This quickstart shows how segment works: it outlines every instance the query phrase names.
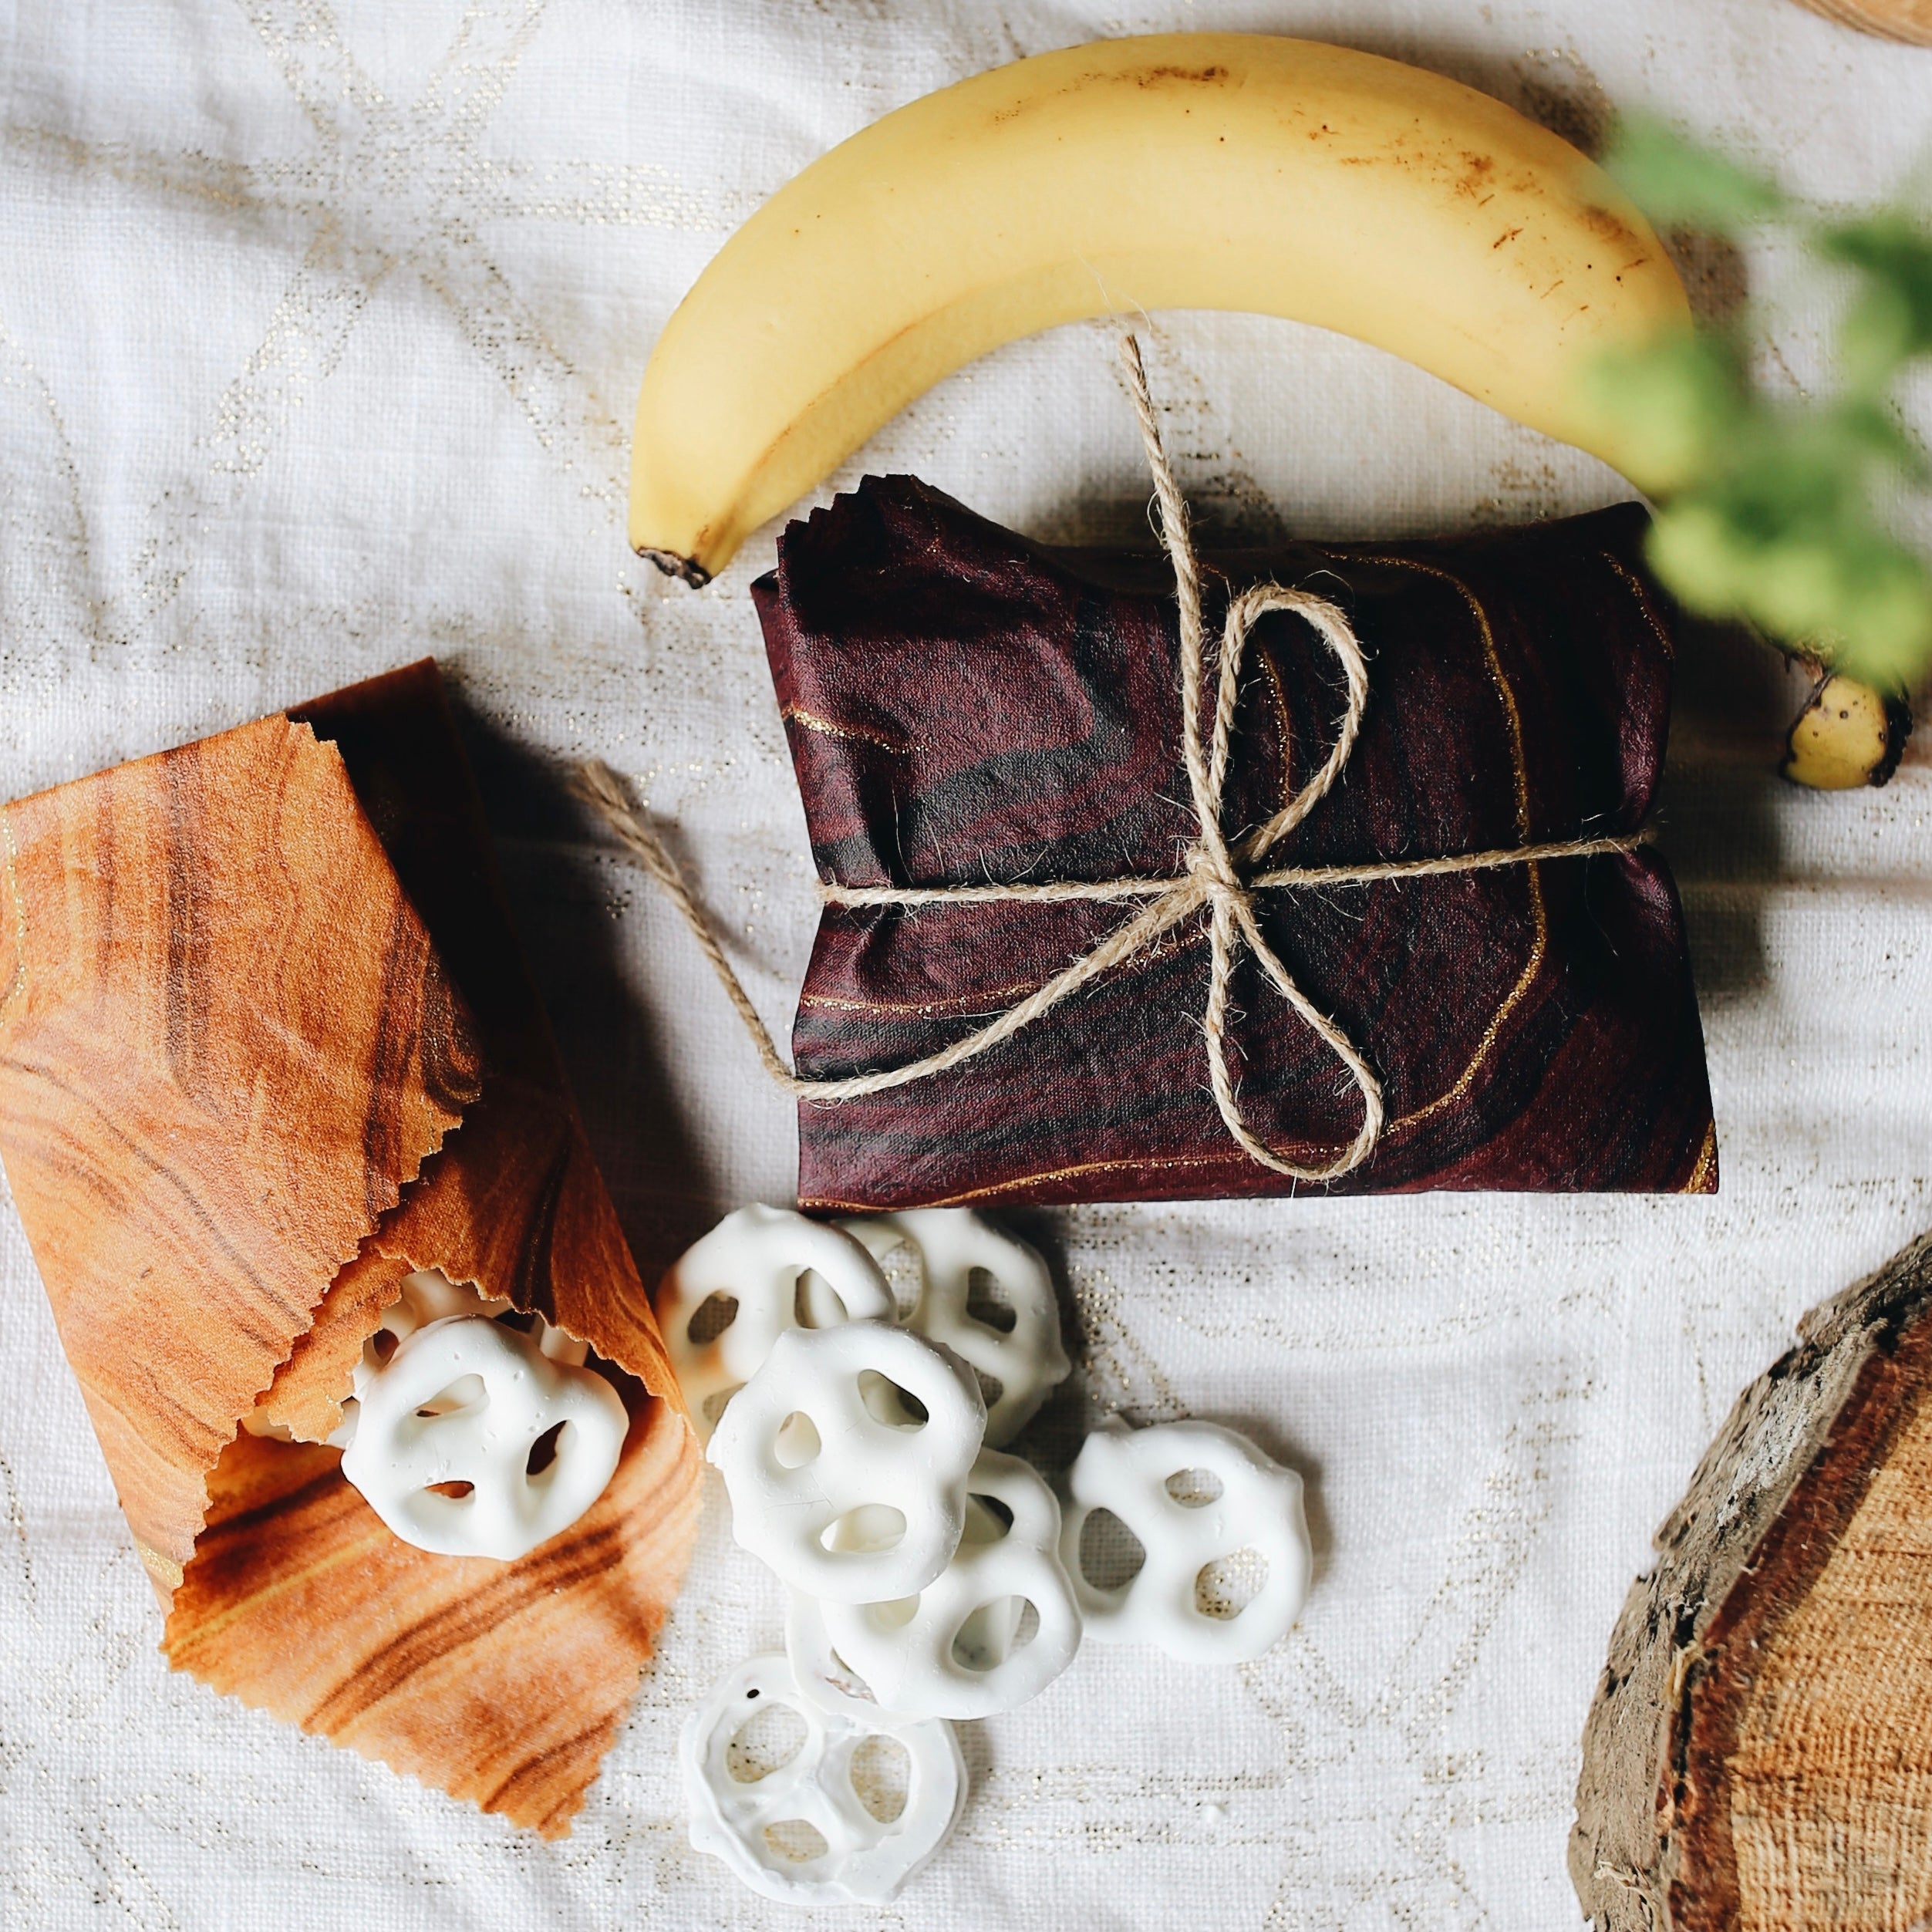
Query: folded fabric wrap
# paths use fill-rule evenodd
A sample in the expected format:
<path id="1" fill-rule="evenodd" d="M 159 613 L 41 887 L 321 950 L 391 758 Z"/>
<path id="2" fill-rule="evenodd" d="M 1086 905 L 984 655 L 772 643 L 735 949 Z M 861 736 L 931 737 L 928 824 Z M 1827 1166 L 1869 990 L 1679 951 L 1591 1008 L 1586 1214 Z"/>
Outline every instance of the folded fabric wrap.
<path id="1" fill-rule="evenodd" d="M 426 662 L 302 707 L 6 805 L 0 929 L 0 1157 L 138 1550 L 167 1610 L 166 1654 L 214 1688 L 548 1834 L 567 1830 L 634 1694 L 695 1535 L 700 1468 L 695 1439 L 499 891 L 480 804 L 434 665 Z M 616 1474 L 576 1523 L 515 1562 L 442 1557 L 398 1540 L 339 1473 L 340 1451 L 325 1445 L 362 1345 L 416 1269 L 433 1269 L 564 1328 L 595 1349 L 631 1417 Z M 288 1441 L 242 1430 L 258 1409 Z"/>
<path id="2" fill-rule="evenodd" d="M 835 888 L 942 888 L 1174 877 L 1200 834 L 1183 761 L 1174 577 L 1165 558 L 1034 545 L 911 478 L 872 479 L 784 532 L 777 569 L 753 586 L 821 879 Z M 1259 888 L 1252 900 L 1269 946 L 1375 1070 L 1387 1114 L 1373 1153 L 1332 1189 L 1715 1190 L 1717 1143 L 1678 898 L 1663 858 L 1643 845 L 1461 872 Z M 1357 742 L 1334 787 L 1266 856 L 1268 867 L 1343 868 L 1641 834 L 1664 753 L 1673 655 L 1669 612 L 1640 561 L 1646 514 L 1634 504 L 1546 524 L 1435 541 L 1317 545 L 1203 557 L 1209 636 L 1232 595 L 1263 580 L 1319 593 L 1342 610 L 1367 655 L 1368 696 Z M 998 1200 L 1039 1202 L 1269 1195 L 1307 1188 L 1253 1161 L 1230 1135 L 1211 1092 L 1202 1028 L 1210 973 L 1205 915 L 1188 920 L 992 1050 L 899 1088 L 800 1108 L 801 1203 L 826 1211 Z M 1025 998 L 1134 915 L 1128 905 L 1000 901 L 826 906 L 799 1003 L 794 1044 L 799 1074 L 818 1080 L 900 1066 L 941 1050 Z M 1346 697 L 1335 656 L 1303 618 L 1275 611 L 1254 624 L 1240 673 L 1220 822 L 1230 840 L 1283 809 L 1329 755 Z M 1270 1151 L 1316 1165 L 1357 1135 L 1364 1102 L 1334 1050 L 1274 990 L 1250 953 L 1235 962 L 1227 1050 L 1242 1121 Z"/>

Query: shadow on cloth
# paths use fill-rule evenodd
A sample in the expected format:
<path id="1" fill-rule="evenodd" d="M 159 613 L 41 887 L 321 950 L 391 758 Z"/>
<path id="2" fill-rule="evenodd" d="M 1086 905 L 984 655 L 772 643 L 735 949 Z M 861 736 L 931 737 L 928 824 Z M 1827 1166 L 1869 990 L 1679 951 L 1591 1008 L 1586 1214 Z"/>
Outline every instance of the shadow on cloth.
<path id="1" fill-rule="evenodd" d="M 1779 791 L 1788 785 L 1779 774 L 1785 732 L 1804 700 L 1805 683 L 1776 652 L 1738 629 L 1681 619 L 1670 747 L 1657 800 L 1662 848 L 1671 863 L 1683 902 L 1694 981 L 1704 1009 L 1754 997 L 1769 987 L 1769 973 L 1762 932 L 1763 905 L 1785 873 L 1773 810 Z M 1820 794 L 1812 801 L 1824 811 L 1829 800 Z"/>
<path id="2" fill-rule="evenodd" d="M 555 1031 L 589 1138 L 646 1287 L 716 1219 L 707 1208 L 718 1184 L 704 1169 L 686 1124 L 669 1099 L 671 1085 L 657 1040 L 663 1020 L 646 1011 L 629 983 L 619 952 L 619 924 L 611 915 L 609 880 L 588 855 L 594 841 L 584 808 L 568 793 L 563 768 L 513 737 L 480 711 L 454 680 L 460 669 L 449 665 L 451 705 L 477 777 L 512 915 Z"/>

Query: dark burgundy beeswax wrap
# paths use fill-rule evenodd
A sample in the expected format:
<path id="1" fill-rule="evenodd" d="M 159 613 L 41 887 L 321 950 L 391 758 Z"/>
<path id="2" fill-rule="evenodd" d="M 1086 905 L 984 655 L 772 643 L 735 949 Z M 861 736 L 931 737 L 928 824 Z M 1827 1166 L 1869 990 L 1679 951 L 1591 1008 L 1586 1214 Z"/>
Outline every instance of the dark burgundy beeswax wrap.
<path id="1" fill-rule="evenodd" d="M 934 885 L 1173 876 L 1197 830 L 1181 757 L 1176 604 L 1165 560 L 1035 546 L 909 477 L 873 479 L 784 532 L 777 570 L 754 586 L 821 876 L 843 885 Z M 1718 1172 L 1711 1101 L 1679 901 L 1664 859 L 1648 848 L 1455 875 L 1260 893 L 1263 929 L 1290 973 L 1360 1049 L 1383 1082 L 1387 1123 L 1372 1157 L 1331 1189 L 1715 1191 Z M 1369 656 L 1370 696 L 1358 743 L 1342 777 L 1265 863 L 1300 866 L 1436 856 L 1634 830 L 1646 820 L 1664 755 L 1672 661 L 1669 619 L 1637 561 L 1646 514 L 1634 504 L 1549 524 L 1431 542 L 1315 546 L 1205 558 L 1209 639 L 1232 588 L 1269 578 L 1328 596 L 1350 616 Z M 1210 971 L 1205 912 L 996 1048 L 945 1072 L 872 1097 L 801 1105 L 801 1202 L 826 1210 L 1006 1200 L 1047 1202 L 1272 1195 L 1308 1190 L 1252 1162 L 1231 1139 L 1211 1094 L 1202 1025 Z M 895 1066 L 937 1051 L 1019 1001 L 1138 910 L 1128 905 L 1003 904 L 825 909 L 802 993 L 793 1043 L 801 1074 L 824 1077 Z M 1327 757 L 1346 701 L 1333 656 L 1302 619 L 1273 612 L 1255 627 L 1245 663 L 1222 823 L 1232 838 L 1281 808 Z M 1235 967 L 1229 1059 L 1245 1123 L 1268 1145 L 1304 1166 L 1334 1159 L 1360 1126 L 1360 1094 L 1246 953 Z"/>

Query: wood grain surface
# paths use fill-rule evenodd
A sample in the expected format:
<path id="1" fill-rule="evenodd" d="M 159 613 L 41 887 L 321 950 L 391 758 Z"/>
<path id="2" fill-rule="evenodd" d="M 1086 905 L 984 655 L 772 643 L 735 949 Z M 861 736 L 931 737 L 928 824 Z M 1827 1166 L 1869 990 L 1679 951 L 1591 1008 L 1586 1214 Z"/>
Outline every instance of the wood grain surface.
<path id="1" fill-rule="evenodd" d="M 496 873 L 484 810 L 433 661 L 424 660 L 294 712 L 341 750 L 356 788 L 477 1028 L 485 1064 L 480 1097 L 466 1110 L 462 1126 L 373 1237 L 379 1251 L 467 1282 L 564 1327 L 636 1376 L 653 1395 L 682 1401 L 645 1292 L 585 1137 L 548 1017 L 527 967 Z"/>
<path id="2" fill-rule="evenodd" d="M 1932 1916 L 1932 1239 L 1807 1318 L 1800 1343 L 1745 1392 L 1659 1539 L 1663 1560 L 1631 1590 L 1586 1728 L 1571 1868 L 1585 1910 L 1605 1932 L 1913 1932 Z"/>
<path id="3" fill-rule="evenodd" d="M 1812 11 L 1859 31 L 1909 44 L 1932 46 L 1932 0 L 1800 0 Z"/>
<path id="4" fill-rule="evenodd" d="M 214 1508 L 168 1621 L 171 1659 L 219 1690 L 550 1836 L 567 1832 L 629 1703 L 695 1533 L 698 1499 L 690 1427 L 673 1404 L 648 1398 L 638 1403 L 618 1470 L 602 1496 L 571 1529 L 516 1563 L 435 1556 L 396 1539 L 339 1474 L 339 1451 L 239 1436 L 227 1449 L 213 1479 Z"/>
<path id="5" fill-rule="evenodd" d="M 251 1418 L 286 1430 L 298 1441 L 325 1442 L 342 1422 L 342 1402 L 351 1392 L 352 1372 L 366 1341 L 375 1331 L 412 1271 L 409 1262 L 383 1253 L 371 1239 L 337 1275 L 315 1309 L 309 1329 L 299 1337 Z"/>
<path id="6" fill-rule="evenodd" d="M 460 1003 L 356 798 L 339 754 L 279 716 L 13 803 L 0 816 L 6 872 L 0 940 L 0 1156 L 142 1559 L 165 1598 L 190 1554 L 206 1507 L 206 1475 L 309 1320 L 312 1308 L 477 1092 L 477 1047 Z"/>
<path id="7" fill-rule="evenodd" d="M 634 1419 L 616 1477 L 591 1512 L 517 1562 L 457 1561 L 415 1550 L 389 1535 L 336 1472 L 336 1452 L 242 1438 L 217 1472 L 221 1500 L 170 1615 L 164 1647 L 174 1662 L 212 1684 L 395 1768 L 552 1835 L 567 1830 L 650 1657 L 656 1632 L 682 1580 L 697 1524 L 701 1461 L 642 1284 L 592 1155 L 498 884 L 482 807 L 433 663 L 427 661 L 303 707 L 298 715 L 340 750 L 362 805 L 474 1020 L 482 1054 L 481 1091 L 456 1129 L 329 1291 L 309 1350 L 297 1352 L 270 1398 L 318 1436 L 332 1428 L 352 1360 L 410 1269 L 430 1267 L 561 1325 L 614 1365 Z"/>
<path id="8" fill-rule="evenodd" d="M 7 896 L 0 943 L 0 1147 L 60 1328 L 143 1556 L 169 1607 L 163 1647 L 172 1662 L 219 1689 L 547 1834 L 567 1830 L 646 1667 L 696 1533 L 700 1458 L 639 1280 L 587 1142 L 497 885 L 480 805 L 433 663 L 423 663 L 307 707 L 18 803 L 5 814 Z M 518 1562 L 450 1559 L 400 1543 L 339 1475 L 339 1452 L 315 1445 L 339 1423 L 352 1364 L 411 1269 L 430 1266 L 565 1327 L 604 1357 L 633 1418 L 616 1475 L 590 1512 Z M 305 1439 L 291 1445 L 237 1431 L 263 1391 L 262 1410 Z"/>

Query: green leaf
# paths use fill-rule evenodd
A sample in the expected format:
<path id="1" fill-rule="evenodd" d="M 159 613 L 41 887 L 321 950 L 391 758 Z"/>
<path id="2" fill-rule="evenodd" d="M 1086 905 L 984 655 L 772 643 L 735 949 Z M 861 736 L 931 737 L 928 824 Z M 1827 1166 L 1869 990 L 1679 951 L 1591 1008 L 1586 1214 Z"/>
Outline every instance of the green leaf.
<path id="1" fill-rule="evenodd" d="M 1627 467 L 1654 493 L 1685 487 L 1718 469 L 1745 426 L 1748 410 L 1748 389 L 1735 346 L 1724 336 L 1704 333 L 1674 335 L 1641 350 L 1611 352 L 1597 360 L 1585 376 L 1584 403 Z"/>
<path id="2" fill-rule="evenodd" d="M 1639 116 L 1620 122 L 1603 160 L 1606 168 L 1655 224 L 1664 226 L 1688 226 L 1725 234 L 1786 213 L 1787 201 L 1768 177 L 1691 142 L 1659 120 Z"/>
<path id="3" fill-rule="evenodd" d="M 1817 235 L 1816 248 L 1826 258 L 1850 266 L 1858 272 L 1864 285 L 1845 323 L 1840 339 L 1840 352 L 1848 386 L 1862 395 L 1881 393 L 1903 362 L 1932 350 L 1932 235 L 1920 221 L 1903 210 L 1893 210 L 1856 223 L 1825 228 Z"/>
<path id="4" fill-rule="evenodd" d="M 1932 231 L 1922 214 L 1899 207 L 1850 220 L 1799 223 L 1814 258 L 1853 271 L 1857 286 L 1837 342 L 1838 379 L 1825 400 L 1774 404 L 1753 382 L 1741 337 L 1708 329 L 1600 356 L 1584 379 L 1584 403 L 1623 465 L 1663 499 L 1648 543 L 1652 568 L 1687 609 L 1722 620 L 1741 619 L 1883 689 L 1907 686 L 1932 665 L 1932 565 L 1887 529 L 1876 507 L 1879 488 L 1932 480 L 1932 465 L 1903 420 L 1892 393 L 1900 370 L 1932 352 Z M 1773 184 L 1755 171 L 1701 150 L 1657 123 L 1637 121 L 1623 128 L 1607 164 L 1656 221 L 1726 231 L 1794 212 Z"/>
<path id="5" fill-rule="evenodd" d="M 1922 447 L 1902 423 L 1895 411 L 1882 403 L 1854 396 L 1830 413 L 1849 445 L 1897 469 L 1910 481 L 1922 485 L 1932 480 L 1932 464 Z"/>
<path id="6" fill-rule="evenodd" d="M 1848 674 L 1886 688 L 1907 683 L 1932 656 L 1932 577 L 1922 560 L 1872 525 L 1821 523 L 1772 529 L 1736 514 L 1722 499 L 1693 494 L 1660 510 L 1649 541 L 1647 554 L 1660 578 L 1688 609 L 1718 619 L 1745 619 L 1787 641 L 1814 650 Z"/>

